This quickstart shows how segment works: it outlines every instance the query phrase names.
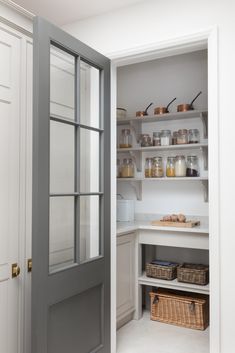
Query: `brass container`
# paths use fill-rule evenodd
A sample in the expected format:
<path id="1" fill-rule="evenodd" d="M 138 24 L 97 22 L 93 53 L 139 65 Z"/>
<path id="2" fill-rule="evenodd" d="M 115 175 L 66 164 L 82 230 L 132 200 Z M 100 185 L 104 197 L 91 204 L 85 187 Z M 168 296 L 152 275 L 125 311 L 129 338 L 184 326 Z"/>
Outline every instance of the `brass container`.
<path id="1" fill-rule="evenodd" d="M 146 108 L 144 111 L 137 111 L 136 113 L 136 117 L 141 117 L 148 116 L 148 110 L 153 103 L 150 103 Z"/>
<path id="2" fill-rule="evenodd" d="M 154 114 L 156 115 L 160 115 L 164 114 L 169 113 L 169 109 L 168 109 L 171 104 L 177 99 L 175 97 L 174 99 L 170 101 L 168 105 L 165 107 L 156 107 L 154 110 Z"/>
<path id="3" fill-rule="evenodd" d="M 194 109 L 192 105 L 190 104 L 181 104 L 177 106 L 177 112 L 184 112 L 189 111 Z"/>

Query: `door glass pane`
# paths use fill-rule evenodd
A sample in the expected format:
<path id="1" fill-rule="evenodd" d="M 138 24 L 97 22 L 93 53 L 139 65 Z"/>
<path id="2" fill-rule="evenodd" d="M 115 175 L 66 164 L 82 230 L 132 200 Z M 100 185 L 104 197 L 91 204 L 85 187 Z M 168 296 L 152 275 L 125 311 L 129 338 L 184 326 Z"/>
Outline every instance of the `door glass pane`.
<path id="1" fill-rule="evenodd" d="M 100 224 L 100 215 L 99 206 L 100 196 L 81 196 L 80 199 L 80 261 L 82 262 L 90 259 L 100 255 L 100 230 L 99 232 Z"/>
<path id="2" fill-rule="evenodd" d="M 100 152 L 99 133 L 97 132 L 81 128 L 80 131 L 80 192 L 99 192 L 100 168 Z"/>
<path id="3" fill-rule="evenodd" d="M 99 103 L 100 97 L 100 71 L 96 68 L 91 66 L 85 62 L 81 61 L 80 66 L 80 122 L 81 124 L 98 128 L 100 127 L 100 101 Z"/>
<path id="4" fill-rule="evenodd" d="M 50 221 L 49 244 L 49 261 L 50 271 L 58 270 L 65 267 L 69 266 L 75 262 L 74 247 L 74 197 L 50 197 Z"/>
<path id="5" fill-rule="evenodd" d="M 74 190 L 74 186 L 75 180 L 74 176 L 75 170 L 74 164 L 75 144 L 75 129 L 73 126 L 50 120 L 50 193 L 73 192 Z"/>
<path id="6" fill-rule="evenodd" d="M 75 112 L 74 95 L 75 97 L 75 57 L 63 51 L 52 45 L 51 44 L 50 59 L 50 111 L 51 115 L 59 116 L 60 117 L 74 120 Z"/>

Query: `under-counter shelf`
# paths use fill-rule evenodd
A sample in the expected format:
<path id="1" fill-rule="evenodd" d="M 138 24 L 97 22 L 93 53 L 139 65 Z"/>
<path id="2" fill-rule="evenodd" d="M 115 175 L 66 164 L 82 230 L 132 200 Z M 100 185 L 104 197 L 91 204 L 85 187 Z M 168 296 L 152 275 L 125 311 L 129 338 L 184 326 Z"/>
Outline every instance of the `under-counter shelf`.
<path id="1" fill-rule="evenodd" d="M 147 277 L 145 271 L 138 279 L 138 283 L 142 285 L 144 285 L 156 287 L 160 287 L 165 288 L 178 290 L 192 292 L 204 294 L 209 294 L 209 284 L 204 286 L 194 284 L 179 282 L 178 283 L 177 279 L 170 281 L 169 281 L 158 279 Z"/>

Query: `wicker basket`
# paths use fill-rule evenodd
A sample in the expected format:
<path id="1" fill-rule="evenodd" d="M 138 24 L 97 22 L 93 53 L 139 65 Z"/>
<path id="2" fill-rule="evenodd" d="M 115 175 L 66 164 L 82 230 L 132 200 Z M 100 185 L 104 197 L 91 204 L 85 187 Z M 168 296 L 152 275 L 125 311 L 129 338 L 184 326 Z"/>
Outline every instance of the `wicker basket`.
<path id="1" fill-rule="evenodd" d="M 151 263 L 147 263 L 146 266 L 146 274 L 149 278 L 150 277 L 167 280 L 172 280 L 176 278 L 177 276 L 177 270 L 178 264 L 172 264 L 169 266 L 164 265 L 164 266 L 157 264 Z"/>
<path id="2" fill-rule="evenodd" d="M 201 265 L 189 264 L 185 263 L 183 264 L 177 268 L 177 278 L 179 282 L 183 282 L 196 284 L 201 285 L 205 285 L 209 283 L 209 266 Z"/>
<path id="3" fill-rule="evenodd" d="M 160 289 L 155 293 L 150 291 L 151 303 L 151 320 L 157 321 L 193 329 L 201 330 L 205 330 L 209 324 L 209 297 L 205 295 L 200 294 L 196 294 L 184 292 L 178 292 L 171 290 L 166 290 Z"/>

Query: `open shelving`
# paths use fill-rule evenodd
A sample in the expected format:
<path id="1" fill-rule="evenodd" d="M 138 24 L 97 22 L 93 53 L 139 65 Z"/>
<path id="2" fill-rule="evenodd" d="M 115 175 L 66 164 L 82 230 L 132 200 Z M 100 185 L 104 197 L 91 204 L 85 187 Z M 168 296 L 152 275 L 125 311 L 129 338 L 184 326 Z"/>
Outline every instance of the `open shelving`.
<path id="1" fill-rule="evenodd" d="M 204 286 L 200 285 L 192 284 L 188 283 L 178 282 L 177 279 L 170 281 L 158 279 L 147 277 L 145 272 L 144 271 L 140 277 L 139 275 L 138 282 L 139 284 L 144 285 L 150 286 L 157 287 L 172 289 L 190 292 L 192 292 L 204 294 L 209 294 L 209 284 Z"/>

